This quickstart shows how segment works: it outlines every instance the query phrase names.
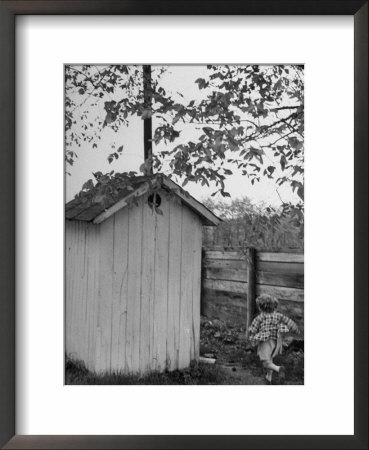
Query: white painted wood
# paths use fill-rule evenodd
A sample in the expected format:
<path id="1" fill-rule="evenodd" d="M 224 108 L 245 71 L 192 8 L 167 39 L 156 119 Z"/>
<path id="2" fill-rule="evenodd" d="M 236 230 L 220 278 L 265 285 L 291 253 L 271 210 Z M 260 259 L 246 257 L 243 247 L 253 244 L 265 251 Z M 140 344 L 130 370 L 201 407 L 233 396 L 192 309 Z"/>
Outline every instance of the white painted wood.
<path id="1" fill-rule="evenodd" d="M 114 240 L 114 226 L 115 216 L 102 223 L 100 230 L 100 261 L 99 284 L 99 299 L 98 318 L 101 335 L 101 347 L 100 360 L 97 369 L 99 372 L 110 371 L 111 363 L 111 351 L 112 329 L 112 298 L 113 276 Z"/>
<path id="2" fill-rule="evenodd" d="M 192 258 L 193 252 L 191 243 L 193 239 L 193 230 L 192 223 L 193 217 L 190 211 L 186 207 L 182 207 L 182 240 L 181 263 L 181 294 L 180 317 L 180 338 L 179 361 L 179 368 L 188 367 L 190 363 L 191 351 L 192 317 L 192 286 L 193 280 L 192 265 L 193 261 Z"/>
<path id="3" fill-rule="evenodd" d="M 165 186 L 177 195 L 188 208 L 192 210 L 200 216 L 201 216 L 203 220 L 205 225 L 212 225 L 216 226 L 222 221 L 216 216 L 202 204 L 195 199 L 191 196 L 184 190 L 178 185 L 168 178 L 164 176 L 163 181 L 163 185 Z"/>
<path id="4" fill-rule="evenodd" d="M 180 340 L 180 308 L 181 286 L 181 252 L 182 242 L 181 238 L 182 222 L 182 206 L 180 200 L 176 197 L 170 198 L 170 220 L 169 243 L 169 261 L 170 261 L 168 273 L 168 306 L 167 343 L 167 363 L 169 371 L 178 369 L 179 350 Z"/>
<path id="5" fill-rule="evenodd" d="M 192 308 L 192 339 L 193 351 L 191 355 L 192 359 L 199 359 L 200 335 L 200 313 L 201 305 L 200 301 L 201 293 L 201 271 L 202 245 L 202 225 L 198 217 L 194 216 L 193 221 L 194 232 L 193 233 L 193 262 L 192 266 L 193 272 L 193 285 Z"/>
<path id="6" fill-rule="evenodd" d="M 183 368 L 189 365 L 191 358 L 198 358 L 199 348 L 201 254 L 201 219 L 182 203 L 178 196 L 171 196 L 165 191 L 161 191 L 163 215 L 153 214 L 147 203 L 146 194 L 139 198 L 139 206 L 123 207 L 98 225 L 81 221 L 66 221 L 66 235 L 66 350 L 72 357 L 83 360 L 89 369 L 98 372 L 115 371 L 132 372 Z"/>
<path id="7" fill-rule="evenodd" d="M 76 288 L 74 305 L 75 309 L 73 314 L 74 322 L 73 333 L 74 351 L 78 359 L 83 360 L 82 348 L 83 332 L 82 312 L 84 281 L 84 268 L 85 246 L 85 224 L 78 222 L 78 231 L 77 256 L 75 268 L 76 276 Z"/>
<path id="8" fill-rule="evenodd" d="M 86 363 L 88 368 L 95 371 L 96 349 L 96 340 L 97 318 L 97 311 L 99 292 L 99 272 L 100 238 L 100 227 L 96 227 L 91 224 L 89 226 L 89 274 L 88 297 L 88 358 Z"/>
<path id="9" fill-rule="evenodd" d="M 133 191 L 122 199 L 96 217 L 93 221 L 94 224 L 99 224 L 101 223 L 113 215 L 121 209 L 127 206 L 129 202 L 129 200 L 135 197 L 138 197 L 146 193 L 149 188 L 149 183 L 145 183 L 137 189 Z"/>
<path id="10" fill-rule="evenodd" d="M 141 265 L 141 277 L 142 281 L 141 292 L 141 312 L 140 335 L 140 372 L 144 373 L 156 366 L 156 356 L 152 354 L 153 349 L 152 346 L 154 312 L 154 302 L 155 298 L 154 294 L 155 266 L 155 225 L 156 221 L 155 216 L 152 210 L 148 205 L 146 200 L 147 196 L 145 196 L 143 206 L 143 217 L 142 228 L 143 236 L 142 245 L 143 251 Z"/>
<path id="11" fill-rule="evenodd" d="M 167 319 L 168 287 L 168 266 L 169 262 L 168 255 L 169 229 L 170 212 L 169 207 L 169 201 L 165 192 L 160 192 L 162 200 L 160 208 L 164 215 L 156 214 L 156 225 L 155 234 L 156 238 L 155 253 L 155 303 L 154 326 L 154 341 L 156 352 L 156 370 L 162 371 L 166 369 Z"/>
<path id="12" fill-rule="evenodd" d="M 125 368 L 125 334 L 127 315 L 127 299 L 128 277 L 128 220 L 129 215 L 128 210 L 122 209 L 115 214 L 114 233 L 114 239 L 113 278 L 112 301 L 112 337 L 111 360 L 111 372 L 124 372 Z"/>
<path id="13" fill-rule="evenodd" d="M 128 261 L 128 288 L 127 311 L 126 346 L 126 366 L 129 373 L 134 373 L 139 371 L 140 328 L 141 292 L 141 263 L 142 239 L 143 200 L 141 198 L 138 206 L 132 204 L 129 208 L 129 238 Z"/>

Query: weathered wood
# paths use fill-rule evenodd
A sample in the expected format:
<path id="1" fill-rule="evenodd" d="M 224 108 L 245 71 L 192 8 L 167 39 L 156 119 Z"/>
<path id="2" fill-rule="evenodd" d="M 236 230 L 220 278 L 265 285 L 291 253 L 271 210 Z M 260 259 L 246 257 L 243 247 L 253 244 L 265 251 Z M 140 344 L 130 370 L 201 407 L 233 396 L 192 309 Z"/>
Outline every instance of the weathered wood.
<path id="1" fill-rule="evenodd" d="M 257 264 L 257 269 L 262 272 L 286 273 L 297 274 L 304 274 L 304 264 L 298 263 L 289 263 L 275 262 L 271 262 L 259 261 Z"/>
<path id="2" fill-rule="evenodd" d="M 73 203 L 74 206 L 72 207 L 71 208 L 69 204 L 66 208 L 66 215 L 68 219 L 73 219 L 84 211 L 89 209 L 90 208 L 90 204 L 87 202 L 79 202 L 76 204 Z"/>
<path id="3" fill-rule="evenodd" d="M 72 357 L 83 360 L 89 369 L 98 372 L 142 372 L 188 367 L 190 360 L 199 356 L 200 306 L 199 302 L 201 285 L 201 229 L 203 216 L 196 214 L 178 196 L 170 197 L 164 189 L 161 208 L 164 215 L 157 215 L 147 208 L 147 195 L 139 198 L 139 206 L 121 208 L 99 224 L 76 221 L 66 221 L 66 262 L 68 266 L 66 270 L 66 350 Z M 173 212 L 169 207 L 169 201 L 174 205 Z M 87 212 L 83 219 L 88 219 Z"/>
<path id="4" fill-rule="evenodd" d="M 89 304 L 89 328 L 88 333 L 89 345 L 87 367 L 91 370 L 95 370 L 96 352 L 97 316 L 99 297 L 99 284 L 100 262 L 100 229 L 90 224 L 90 255 L 91 259 L 90 262 L 91 272 L 90 276 L 91 280 L 91 298 Z"/>
<path id="5" fill-rule="evenodd" d="M 256 284 L 256 294 L 259 295 L 262 293 L 265 293 L 276 296 L 278 298 L 286 300 L 297 301 L 303 301 L 304 293 L 303 289 L 292 288 L 286 287 L 276 286 L 260 285 Z M 242 294 L 247 294 L 248 288 L 247 289 L 248 283 L 237 282 L 220 280 L 209 280 L 205 279 L 203 282 L 203 288 L 206 290 L 216 290 L 216 291 L 233 293 Z"/>
<path id="6" fill-rule="evenodd" d="M 103 224 L 100 231 L 102 241 L 100 249 L 99 297 L 98 320 L 98 325 L 100 328 L 101 336 L 100 359 L 96 368 L 97 372 L 109 371 L 111 364 L 112 312 L 112 297 L 113 275 L 114 224 L 114 216 Z"/>
<path id="7" fill-rule="evenodd" d="M 254 247 L 248 247 L 246 256 L 247 266 L 247 297 L 246 320 L 246 331 L 249 328 L 255 315 L 256 309 L 256 305 L 255 301 L 256 297 L 256 252 Z"/>
<path id="8" fill-rule="evenodd" d="M 236 260 L 214 259 L 210 259 L 206 258 L 206 252 L 204 252 L 203 267 L 208 268 L 232 269 L 241 269 L 246 271 L 247 267 L 245 259 L 241 260 Z"/>
<path id="9" fill-rule="evenodd" d="M 208 268 L 204 267 L 204 276 L 206 279 L 210 279 L 230 281 L 236 281 L 247 282 L 247 273 L 246 269 L 240 269 L 236 268 L 232 269 L 226 268 L 213 268 L 215 267 Z"/>
<path id="10" fill-rule="evenodd" d="M 216 226 L 222 221 L 201 203 L 191 196 L 178 185 L 168 178 L 164 176 L 163 181 L 163 185 L 165 186 L 177 195 L 188 208 L 196 213 L 203 219 L 202 221 L 204 225 Z"/>
<path id="11" fill-rule="evenodd" d="M 202 226 L 198 217 L 194 215 L 192 224 L 193 228 L 192 249 L 193 249 L 192 258 L 192 311 L 192 331 L 191 360 L 198 359 L 200 351 L 200 312 L 201 306 L 200 302 L 201 290 L 201 261 L 202 253 L 201 249 L 202 235 Z"/>
<path id="12" fill-rule="evenodd" d="M 182 248 L 181 253 L 181 293 L 180 316 L 180 337 L 179 360 L 179 369 L 187 367 L 190 363 L 191 342 L 192 320 L 192 247 L 188 244 L 193 240 L 192 231 L 192 223 L 193 217 L 191 213 L 187 208 L 183 207 L 182 210 L 182 231 L 181 244 Z"/>
<path id="13" fill-rule="evenodd" d="M 143 208 L 141 200 L 139 206 L 131 205 L 129 209 L 129 237 L 128 260 L 128 289 L 127 312 L 126 345 L 126 366 L 129 373 L 134 373 L 139 371 L 139 365 L 140 333 L 139 335 L 141 300 L 141 264 L 142 236 L 141 232 L 142 228 L 142 220 Z"/>
<path id="14" fill-rule="evenodd" d="M 279 286 L 286 287 L 290 287 L 304 289 L 304 274 L 286 273 L 280 273 L 264 272 L 256 271 L 256 283 L 258 284 Z"/>
<path id="15" fill-rule="evenodd" d="M 209 289 L 227 292 L 247 294 L 247 283 L 243 282 L 230 281 L 226 280 L 218 280 L 207 279 L 203 280 L 203 286 L 205 289 Z"/>
<path id="16" fill-rule="evenodd" d="M 165 194 L 163 192 L 160 208 L 164 215 L 156 214 L 156 224 L 155 235 L 156 239 L 155 252 L 155 305 L 154 326 L 155 334 L 154 339 L 156 352 L 155 369 L 161 371 L 165 370 L 166 366 L 167 314 L 168 292 L 168 266 L 169 262 L 168 257 L 169 227 L 169 204 Z"/>
<path id="17" fill-rule="evenodd" d="M 257 271 L 256 274 L 256 284 L 262 284 L 300 288 L 304 287 L 304 274 L 263 272 Z M 205 267 L 203 273 L 205 279 L 247 282 L 247 270 L 235 268 L 234 269 L 217 267 Z"/>
<path id="18" fill-rule="evenodd" d="M 256 291 L 257 295 L 264 294 L 268 294 L 274 296 L 280 300 L 286 300 L 298 302 L 304 302 L 304 290 L 300 289 L 284 287 L 276 286 L 260 285 L 256 285 Z"/>
<path id="19" fill-rule="evenodd" d="M 280 262 L 287 262 L 285 263 L 292 262 L 304 264 L 304 255 L 302 254 L 291 253 L 263 252 L 257 252 L 257 261 Z"/>
<path id="20" fill-rule="evenodd" d="M 128 205 L 130 199 L 135 197 L 139 197 L 145 193 L 146 193 L 149 188 L 149 183 L 144 183 L 138 188 L 127 195 L 109 208 L 104 211 L 93 220 L 93 224 L 99 224 L 106 220 L 113 215 L 118 211 L 124 207 Z"/>
<path id="21" fill-rule="evenodd" d="M 81 212 L 74 217 L 75 220 L 88 221 L 92 221 L 103 209 L 102 205 L 100 204 L 92 204 L 86 209 Z"/>
<path id="22" fill-rule="evenodd" d="M 169 255 L 168 290 L 168 313 L 167 336 L 167 366 L 169 370 L 173 370 L 178 369 L 178 364 L 180 329 L 180 316 L 181 276 L 181 241 L 182 219 L 182 205 L 178 198 L 174 197 L 170 200 L 170 215 L 169 224 L 170 228 L 169 235 Z"/>
<path id="23" fill-rule="evenodd" d="M 129 214 L 128 210 L 122 209 L 114 217 L 114 238 L 113 261 L 112 314 L 112 338 L 111 361 L 111 371 L 118 372 L 123 372 L 125 369 L 125 332 L 127 316 L 127 299 L 128 277 L 128 242 L 129 238 L 128 231 L 128 226 Z M 94 225 L 95 228 L 99 228 Z"/>
<path id="24" fill-rule="evenodd" d="M 235 251 L 212 251 L 206 250 L 204 254 L 204 258 L 208 259 L 235 260 L 239 261 L 244 260 L 245 256 L 245 255 L 239 252 Z"/>
<path id="25" fill-rule="evenodd" d="M 155 269 L 155 230 L 156 216 L 145 200 L 143 207 L 143 235 L 142 248 L 145 250 L 142 258 L 142 276 L 141 299 L 141 313 L 140 336 L 140 372 L 144 373 L 150 370 L 155 361 L 156 356 L 152 354 L 153 350 L 153 343 L 152 339 L 153 333 L 155 292 L 154 291 Z"/>
<path id="26" fill-rule="evenodd" d="M 245 294 L 233 293 L 223 291 L 219 291 L 207 289 L 203 289 L 202 294 L 201 313 L 210 319 L 219 319 L 223 320 L 227 323 L 241 327 L 245 330 L 246 305 Z"/>

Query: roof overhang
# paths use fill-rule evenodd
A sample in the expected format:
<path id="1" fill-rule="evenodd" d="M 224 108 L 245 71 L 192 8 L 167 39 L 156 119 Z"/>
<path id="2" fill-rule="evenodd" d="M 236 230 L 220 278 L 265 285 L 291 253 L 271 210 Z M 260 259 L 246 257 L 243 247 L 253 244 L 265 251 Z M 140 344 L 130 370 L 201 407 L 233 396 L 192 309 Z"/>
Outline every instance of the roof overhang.
<path id="1" fill-rule="evenodd" d="M 140 197 L 149 191 L 152 187 L 157 188 L 161 188 L 174 193 L 182 202 L 185 205 L 201 218 L 203 225 L 210 226 L 216 226 L 222 221 L 200 202 L 195 199 L 186 191 L 166 176 L 161 174 L 156 174 L 148 181 L 142 181 L 137 188 L 129 192 L 103 211 L 99 210 L 96 215 L 91 217 L 91 214 L 85 214 L 81 216 L 76 215 L 74 218 L 72 213 L 68 215 L 68 205 L 71 205 L 74 201 L 69 202 L 66 207 L 67 210 L 66 217 L 68 219 L 91 221 L 95 224 L 99 224 L 106 220 L 121 209 L 127 206 L 132 200 L 134 198 Z M 87 208 L 90 212 L 94 206 L 90 205 L 91 209 Z"/>

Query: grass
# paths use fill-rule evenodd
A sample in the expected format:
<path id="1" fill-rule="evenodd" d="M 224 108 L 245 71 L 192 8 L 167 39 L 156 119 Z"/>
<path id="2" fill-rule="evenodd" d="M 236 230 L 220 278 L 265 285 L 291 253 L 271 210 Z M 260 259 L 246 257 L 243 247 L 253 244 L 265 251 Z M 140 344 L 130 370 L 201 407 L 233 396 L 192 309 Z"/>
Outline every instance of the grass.
<path id="1" fill-rule="evenodd" d="M 227 384 L 228 376 L 227 371 L 215 365 L 204 364 L 192 362 L 191 367 L 185 370 L 161 373 L 157 372 L 153 372 L 143 376 L 135 374 L 130 375 L 115 373 L 96 374 L 89 371 L 81 361 L 77 361 L 67 358 L 66 361 L 66 384 L 71 385 L 205 385 L 210 385 Z"/>
<path id="2" fill-rule="evenodd" d="M 234 327 L 219 320 L 212 320 L 202 317 L 201 322 L 200 345 L 200 354 L 202 355 L 216 358 L 216 364 L 205 364 L 192 361 L 191 366 L 184 370 L 169 372 L 152 372 L 147 375 L 114 373 L 98 374 L 88 371 L 83 362 L 66 357 L 65 384 L 70 385 L 226 385 L 235 384 L 244 385 L 265 384 L 263 370 L 255 351 L 247 348 L 244 330 Z M 290 340 L 290 345 L 285 349 L 283 354 L 275 358 L 275 364 L 286 366 L 286 384 L 304 384 L 304 359 L 303 342 Z M 273 384 L 277 381 L 278 377 L 274 377 L 275 380 Z"/>
<path id="3" fill-rule="evenodd" d="M 259 359 L 256 354 L 256 350 L 248 348 L 245 338 L 245 330 L 239 327 L 235 327 L 228 323 L 217 319 L 211 320 L 201 317 L 201 329 L 200 352 L 202 355 L 209 354 L 217 359 L 217 363 L 237 366 L 246 369 L 255 377 L 264 378 L 264 372 Z M 283 353 L 275 358 L 274 362 L 278 365 L 284 365 L 286 369 L 286 384 L 304 384 L 304 358 L 303 341 L 297 341 L 290 337 L 286 340 L 290 345 L 284 349 Z"/>

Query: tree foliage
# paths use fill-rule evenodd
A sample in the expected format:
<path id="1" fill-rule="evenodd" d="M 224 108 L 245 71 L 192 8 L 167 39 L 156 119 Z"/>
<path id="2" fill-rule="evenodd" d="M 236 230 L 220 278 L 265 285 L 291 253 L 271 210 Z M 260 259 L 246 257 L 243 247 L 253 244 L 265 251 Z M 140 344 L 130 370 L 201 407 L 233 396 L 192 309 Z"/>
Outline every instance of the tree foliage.
<path id="1" fill-rule="evenodd" d="M 286 212 L 281 218 L 281 211 L 262 204 L 258 205 L 253 204 L 249 198 L 245 196 L 241 198 L 232 200 L 230 203 L 223 200 L 216 201 L 210 197 L 202 203 L 206 206 L 224 221 L 215 229 L 212 227 L 207 227 L 204 234 L 204 245 L 212 248 L 216 246 L 246 248 L 249 246 L 256 246 L 259 250 L 274 251 L 303 250 L 304 244 L 304 235 L 303 216 L 295 211 Z"/>
<path id="2" fill-rule="evenodd" d="M 195 81 L 201 95 L 189 101 L 180 93 L 166 92 L 161 82 L 166 67 L 153 67 L 149 106 L 144 102 L 142 66 L 111 65 L 107 66 L 66 66 L 65 77 L 66 99 L 65 119 L 66 135 L 66 162 L 72 166 L 78 156 L 78 147 L 84 142 L 90 143 L 92 148 L 98 148 L 103 130 L 107 127 L 117 131 L 129 122 L 130 117 L 139 115 L 142 119 L 153 117 L 157 125 L 153 133 L 153 166 L 155 173 L 169 167 L 170 174 L 181 179 L 183 186 L 190 182 L 214 186 L 214 194 L 219 193 L 224 197 L 229 197 L 225 184 L 226 177 L 238 170 L 254 184 L 264 177 L 274 180 L 277 186 L 288 184 L 301 200 L 297 206 L 284 204 L 285 213 L 294 208 L 303 211 L 303 185 L 304 163 L 303 147 L 304 131 L 304 108 L 303 67 L 290 65 L 259 66 L 255 65 L 234 66 L 226 65 L 208 65 L 205 76 Z M 183 128 L 188 124 L 197 124 L 202 131 L 197 140 L 177 143 Z M 124 154 L 123 147 L 112 150 L 108 157 L 110 163 Z M 98 115 L 90 114 L 93 107 L 99 108 L 102 113 Z"/>

